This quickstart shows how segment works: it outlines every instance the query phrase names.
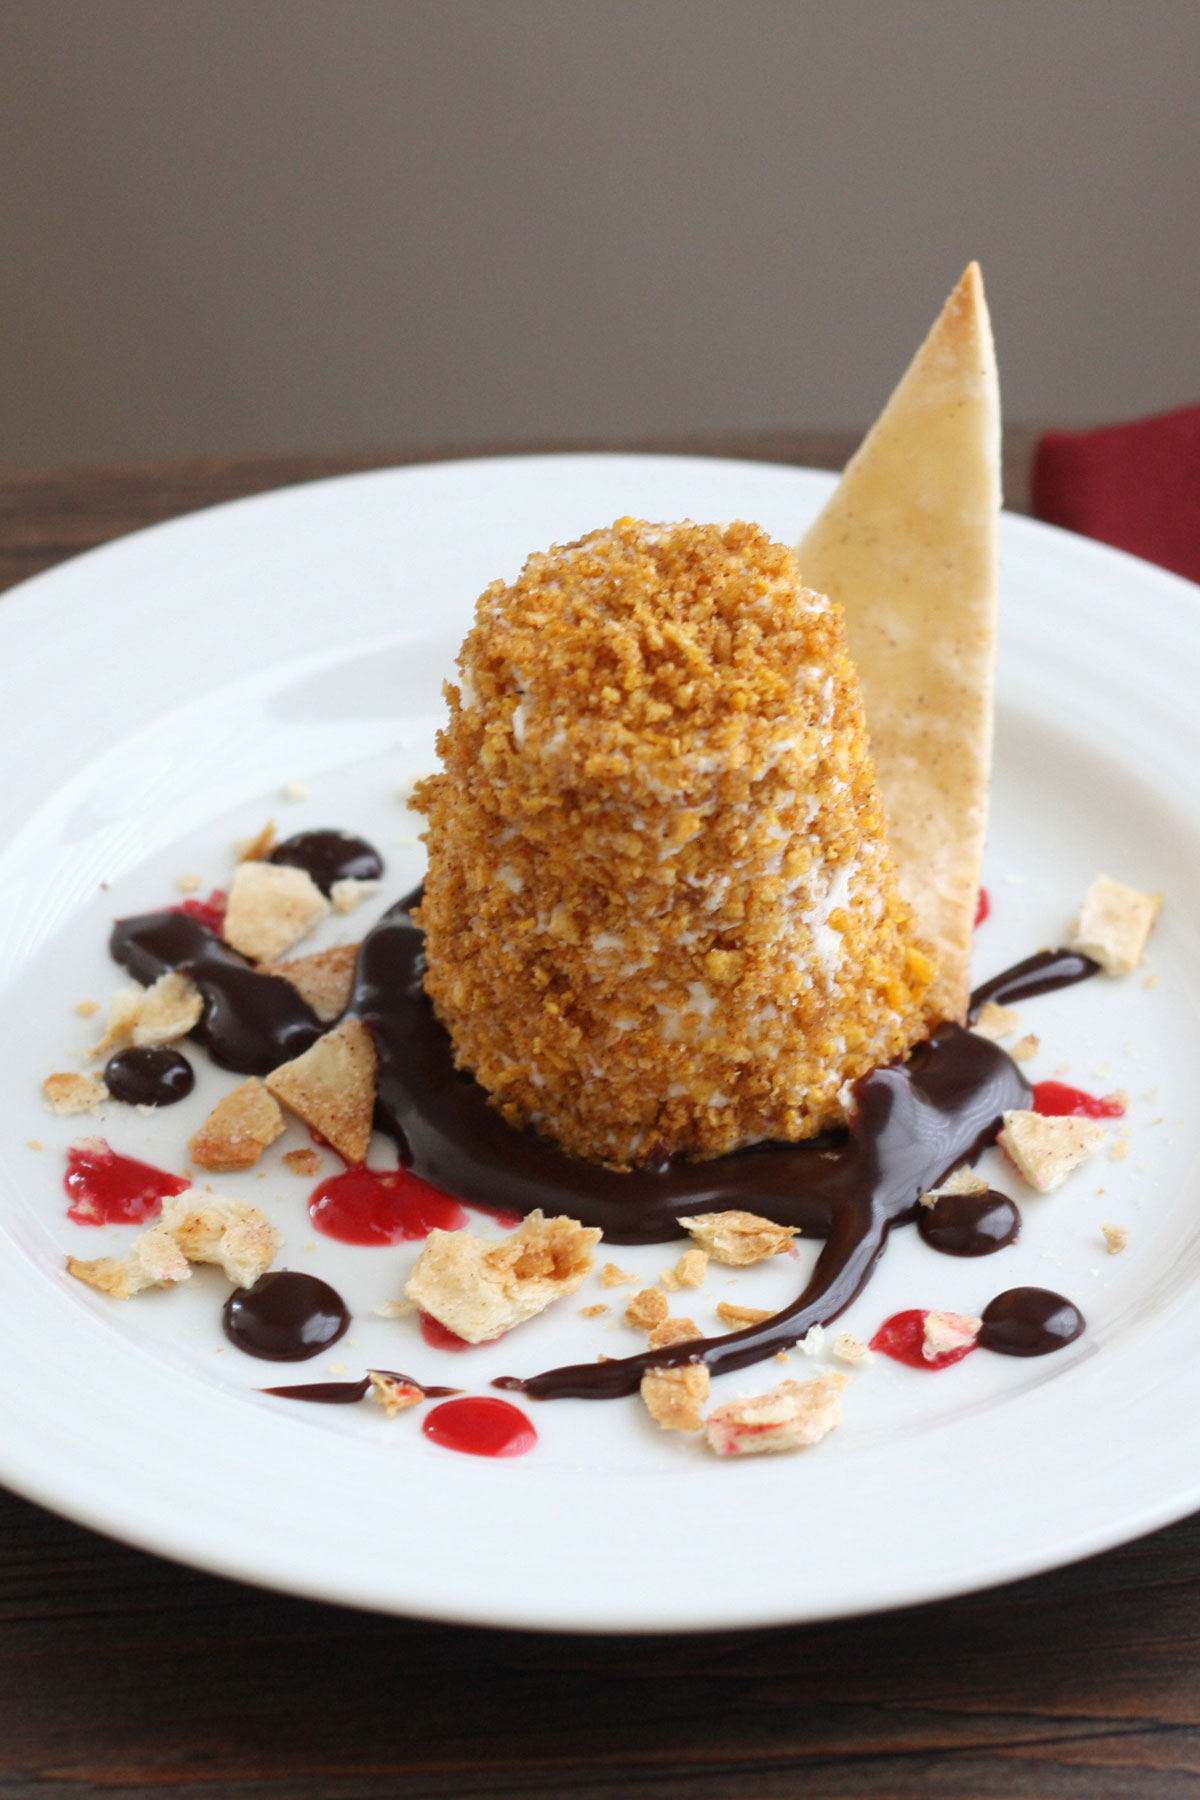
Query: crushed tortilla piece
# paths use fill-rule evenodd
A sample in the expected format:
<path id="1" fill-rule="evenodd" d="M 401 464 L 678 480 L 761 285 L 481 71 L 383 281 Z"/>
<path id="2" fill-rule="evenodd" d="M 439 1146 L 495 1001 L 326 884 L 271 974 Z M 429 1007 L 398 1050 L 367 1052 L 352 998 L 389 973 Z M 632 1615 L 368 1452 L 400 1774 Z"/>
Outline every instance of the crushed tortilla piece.
<path id="1" fill-rule="evenodd" d="M 286 1123 L 278 1103 L 258 1079 L 251 1077 L 221 1099 L 205 1121 L 189 1140 L 189 1153 L 198 1167 L 217 1172 L 233 1172 L 253 1167 L 267 1147 L 285 1131 Z"/>
<path id="2" fill-rule="evenodd" d="M 829 1374 L 800 1382 L 788 1380 L 766 1394 L 736 1399 L 714 1410 L 706 1420 L 705 1435 L 710 1448 L 718 1455 L 725 1456 L 778 1452 L 808 1447 L 816 1443 L 841 1422 L 841 1393 L 850 1378 L 839 1374 Z"/>
<path id="3" fill-rule="evenodd" d="M 1121 1225 L 1110 1223 L 1102 1223 L 1101 1230 L 1107 1250 L 1110 1255 L 1118 1254 L 1125 1249 L 1129 1241 L 1129 1232 L 1127 1228 Z"/>
<path id="4" fill-rule="evenodd" d="M 667 1318 L 654 1326 L 650 1332 L 649 1341 L 650 1348 L 656 1349 L 682 1342 L 701 1338 L 703 1334 L 691 1318 Z"/>
<path id="5" fill-rule="evenodd" d="M 110 1095 L 104 1081 L 96 1077 L 70 1072 L 50 1074 L 43 1083 L 43 1093 L 54 1113 L 60 1116 L 68 1116 L 95 1111 Z"/>
<path id="6" fill-rule="evenodd" d="M 185 893 L 192 893 L 198 890 L 203 884 L 203 879 L 199 874 L 188 872 L 183 872 L 176 877 L 176 885 L 179 890 Z"/>
<path id="7" fill-rule="evenodd" d="M 292 1172 L 302 1176 L 310 1177 L 320 1172 L 322 1165 L 322 1159 L 319 1151 L 312 1147 L 304 1147 L 285 1152 L 282 1159 L 284 1163 Z"/>
<path id="8" fill-rule="evenodd" d="M 230 886 L 223 930 L 224 942 L 253 962 L 275 962 L 329 913 L 329 903 L 307 871 L 287 865 L 253 861 L 239 863 Z"/>
<path id="9" fill-rule="evenodd" d="M 970 1029 L 977 1035 L 995 1043 L 1017 1031 L 1020 1024 L 1020 1013 L 1015 1009 L 999 1005 L 991 1001 L 986 1001 L 981 1008 L 978 1017 L 972 1023 Z"/>
<path id="10" fill-rule="evenodd" d="M 1110 1131 L 1098 1122 L 1084 1117 L 1045 1117 L 1032 1111 L 1012 1110 L 1004 1114 L 1004 1123 L 997 1140 L 1026 1182 L 1040 1193 L 1049 1193 L 1060 1187 L 1070 1174 L 1093 1156 L 1109 1142 Z"/>
<path id="11" fill-rule="evenodd" d="M 607 1288 L 635 1283 L 638 1279 L 637 1275 L 622 1270 L 616 1265 L 610 1262 L 601 1269 L 599 1277 L 600 1285 Z"/>
<path id="12" fill-rule="evenodd" d="M 1162 894 L 1143 892 L 1102 874 L 1093 881 L 1084 898 L 1070 948 L 1097 961 L 1105 973 L 1114 977 L 1129 974 L 1141 961 L 1152 929 L 1162 905 Z"/>
<path id="13" fill-rule="evenodd" d="M 367 1371 L 371 1395 L 383 1408 L 387 1417 L 391 1419 L 401 1412 L 421 1403 L 425 1398 L 424 1390 L 414 1382 L 398 1377 L 387 1372 L 372 1369 Z"/>
<path id="14" fill-rule="evenodd" d="M 988 1191 L 988 1182 L 979 1175 L 968 1165 L 964 1164 L 955 1170 L 937 1187 L 922 1194 L 918 1203 L 927 1208 L 933 1208 L 941 1196 L 968 1195 L 980 1194 Z"/>
<path id="15" fill-rule="evenodd" d="M 633 1328 L 651 1330 L 669 1316 L 669 1303 L 666 1295 L 660 1287 L 651 1287 L 640 1291 L 630 1298 L 624 1314 L 625 1323 Z"/>
<path id="16" fill-rule="evenodd" d="M 775 1309 L 768 1309 L 745 1306 L 723 1300 L 716 1308 L 718 1317 L 725 1323 L 736 1326 L 749 1326 L 759 1324 L 774 1316 Z"/>
<path id="17" fill-rule="evenodd" d="M 116 990 L 112 997 L 106 1031 L 89 1053 L 94 1058 L 107 1057 L 114 1051 L 131 1043 L 138 1047 L 151 1047 L 171 1043 L 186 1035 L 202 1019 L 204 1007 L 202 995 L 187 976 L 179 972 L 167 972 L 148 988 L 130 987 Z"/>
<path id="18" fill-rule="evenodd" d="M 251 1205 L 194 1188 L 165 1200 L 160 1220 L 132 1241 L 125 1258 L 67 1259 L 68 1273 L 114 1298 L 126 1299 L 152 1286 L 169 1286 L 190 1278 L 190 1263 L 216 1263 L 236 1287 L 249 1287 L 269 1267 L 283 1240 L 263 1214 Z"/>
<path id="19" fill-rule="evenodd" d="M 849 1332 L 841 1332 L 835 1340 L 832 1347 L 832 1354 L 838 1360 L 852 1366 L 865 1366 L 873 1361 L 873 1354 L 869 1347 Z"/>
<path id="20" fill-rule="evenodd" d="M 641 1396 L 652 1419 L 663 1430 L 700 1431 L 704 1423 L 702 1407 L 708 1398 L 711 1384 L 709 1369 L 701 1363 L 688 1363 L 679 1366 L 650 1370 L 642 1377 L 640 1388 Z"/>
<path id="21" fill-rule="evenodd" d="M 330 898 L 334 912 L 347 914 L 355 910 L 362 902 L 376 894 L 382 885 L 378 879 L 365 879 L 353 877 L 344 877 L 334 881 L 330 889 Z"/>
<path id="22" fill-rule="evenodd" d="M 267 1090 L 319 1134 L 350 1164 L 363 1164 L 369 1148 L 375 1103 L 377 1058 L 373 1037 L 359 1019 L 349 1018 L 324 1035 L 298 1057 L 270 1072 L 265 1078 Z"/>
<path id="23" fill-rule="evenodd" d="M 580 1309 L 580 1316 L 587 1318 L 594 1318 L 607 1315 L 612 1309 L 606 1304 L 599 1303 L 586 1306 Z"/>
<path id="24" fill-rule="evenodd" d="M 260 972 L 287 979 L 322 1023 L 332 1023 L 341 1017 L 349 1004 L 353 989 L 359 944 L 338 946 L 300 958 L 260 965 Z"/>
<path id="25" fill-rule="evenodd" d="M 712 1260 L 726 1266 L 747 1266 L 786 1251 L 797 1234 L 797 1227 L 781 1226 L 745 1211 L 732 1210 L 681 1218 L 679 1222 Z"/>
<path id="26" fill-rule="evenodd" d="M 169 1286 L 190 1278 L 191 1270 L 187 1259 L 164 1223 L 159 1222 L 135 1238 L 124 1258 L 103 1257 L 95 1259 L 67 1258 L 67 1270 L 73 1277 L 115 1299 L 127 1299 L 152 1286 Z"/>
<path id="27" fill-rule="evenodd" d="M 587 1228 L 565 1216 L 548 1219 L 537 1209 L 511 1235 L 498 1243 L 461 1231 L 433 1230 L 404 1287 L 405 1297 L 468 1343 L 479 1343 L 498 1337 L 578 1289 L 594 1266 L 592 1251 L 603 1235 L 599 1229 Z"/>
<path id="28" fill-rule="evenodd" d="M 239 863 L 267 860 L 277 841 L 274 820 L 268 820 L 264 826 L 253 836 L 236 840 L 234 847 L 235 854 Z"/>
<path id="29" fill-rule="evenodd" d="M 86 1018 L 94 1016 L 100 1009 L 99 1003 L 89 998 L 76 1003 L 74 1010 L 80 1016 Z"/>
<path id="30" fill-rule="evenodd" d="M 1034 1059 L 1040 1051 L 1040 1040 L 1036 1035 L 1026 1034 L 1010 1047 L 1009 1054 L 1014 1062 L 1020 1063 Z"/>

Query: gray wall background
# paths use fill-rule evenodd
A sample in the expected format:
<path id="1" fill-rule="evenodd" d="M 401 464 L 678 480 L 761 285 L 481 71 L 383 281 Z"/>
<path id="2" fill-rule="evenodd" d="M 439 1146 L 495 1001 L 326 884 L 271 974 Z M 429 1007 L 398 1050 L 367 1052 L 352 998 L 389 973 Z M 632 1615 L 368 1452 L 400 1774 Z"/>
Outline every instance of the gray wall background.
<path id="1" fill-rule="evenodd" d="M 1092 421 L 1199 400 L 1200 6 L 1189 0 L 340 0 L 0 0 L 0 465 L 263 449 L 348 449 L 515 438 L 866 424 L 968 257 L 982 260 L 995 319 L 1008 416 L 1027 421 Z"/>

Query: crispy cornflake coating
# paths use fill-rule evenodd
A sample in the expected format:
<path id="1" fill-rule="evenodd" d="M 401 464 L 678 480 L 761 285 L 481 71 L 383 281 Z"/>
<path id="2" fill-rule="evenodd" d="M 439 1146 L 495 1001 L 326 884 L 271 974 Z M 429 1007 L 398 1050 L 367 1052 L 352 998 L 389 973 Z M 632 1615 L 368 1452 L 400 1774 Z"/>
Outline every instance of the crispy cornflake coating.
<path id="1" fill-rule="evenodd" d="M 367 1370 L 371 1395 L 383 1408 L 388 1418 L 393 1418 L 401 1412 L 421 1403 L 425 1398 L 424 1390 L 414 1382 L 397 1377 L 385 1371 Z"/>
<path id="2" fill-rule="evenodd" d="M 660 1287 L 651 1287 L 634 1294 L 627 1304 L 624 1316 L 626 1324 L 637 1329 L 651 1329 L 664 1321 L 669 1316 L 669 1302 L 665 1293 Z"/>
<path id="3" fill-rule="evenodd" d="M 1059 1188 L 1072 1173 L 1107 1144 L 1110 1137 L 1109 1130 L 1098 1122 L 1084 1117 L 1047 1117 L 1028 1110 L 1012 1110 L 1004 1114 L 1004 1124 L 996 1140 L 1027 1183 L 1040 1193 L 1049 1193 Z"/>
<path id="4" fill-rule="evenodd" d="M 340 1018 L 350 1001 L 359 946 L 355 944 L 335 947 L 300 958 L 260 965 L 260 972 L 286 979 L 297 991 L 322 1023 L 331 1023 Z"/>
<path id="5" fill-rule="evenodd" d="M 802 1382 L 786 1381 L 764 1395 L 736 1399 L 714 1410 L 706 1421 L 705 1432 L 708 1445 L 717 1455 L 726 1456 L 786 1451 L 812 1446 L 840 1423 L 840 1396 L 849 1378 L 839 1374 L 830 1374 Z"/>
<path id="6" fill-rule="evenodd" d="M 255 1166 L 264 1151 L 287 1127 L 278 1103 L 257 1078 L 252 1077 L 223 1097 L 189 1142 L 190 1156 L 199 1167 L 216 1172 L 234 1172 Z"/>
<path id="7" fill-rule="evenodd" d="M 903 1052 L 928 1031 L 933 964 L 898 896 L 840 612 L 800 583 L 793 555 L 753 526 L 646 525 L 628 518 L 573 545 L 531 557 L 517 582 L 487 589 L 460 657 L 461 685 L 449 688 L 450 723 L 438 740 L 444 771 L 419 783 L 414 802 L 428 817 L 429 868 L 419 918 L 426 932 L 427 988 L 454 1044 L 457 1063 L 473 1072 L 511 1123 L 532 1125 L 577 1153 L 619 1166 L 674 1150 L 712 1157 L 766 1137 L 797 1140 L 844 1119 L 842 1084 Z"/>
<path id="8" fill-rule="evenodd" d="M 640 1384 L 641 1396 L 652 1419 L 661 1429 L 697 1432 L 704 1426 L 703 1408 L 710 1392 L 710 1372 L 701 1362 L 647 1371 Z"/>
<path id="9" fill-rule="evenodd" d="M 566 1217 L 547 1218 L 537 1209 L 502 1243 L 476 1237 L 465 1231 L 433 1230 L 404 1287 L 405 1297 L 467 1342 L 478 1343 L 494 1339 L 544 1310 L 556 1300 L 576 1292 L 594 1266 L 592 1251 L 603 1233 Z"/>
<path id="10" fill-rule="evenodd" d="M 68 1116 L 95 1111 L 98 1106 L 110 1097 L 105 1083 L 98 1078 L 73 1072 L 66 1072 L 49 1075 L 43 1083 L 43 1094 L 54 1113 L 60 1116 Z"/>
<path id="11" fill-rule="evenodd" d="M 227 945 L 254 962 L 276 961 L 330 912 L 329 903 L 307 871 L 287 865 L 252 860 L 239 863 L 230 886 L 222 935 Z"/>
<path id="12" fill-rule="evenodd" d="M 171 1043 L 184 1036 L 199 1022 L 203 1014 L 203 997 L 186 975 L 179 972 L 167 972 L 148 988 L 130 987 L 116 990 L 112 997 L 106 1031 L 89 1053 L 94 1058 L 106 1057 L 124 1046 L 151 1047 Z"/>
<path id="13" fill-rule="evenodd" d="M 771 1221 L 745 1211 L 731 1210 L 724 1212 L 683 1217 L 678 1220 L 712 1261 L 727 1266 L 748 1266 L 786 1251 L 798 1228 L 778 1225 Z"/>
<path id="14" fill-rule="evenodd" d="M 1120 976 L 1130 973 L 1140 962 L 1162 903 L 1162 893 L 1147 894 L 1102 874 L 1092 883 L 1085 896 L 1070 948 L 1094 958 L 1108 976 Z"/>
<path id="15" fill-rule="evenodd" d="M 327 1033 L 300 1056 L 270 1072 L 265 1079 L 267 1090 L 323 1137 L 350 1164 L 363 1164 L 369 1148 L 375 1104 L 377 1057 L 373 1039 L 363 1022 L 351 1017 Z"/>

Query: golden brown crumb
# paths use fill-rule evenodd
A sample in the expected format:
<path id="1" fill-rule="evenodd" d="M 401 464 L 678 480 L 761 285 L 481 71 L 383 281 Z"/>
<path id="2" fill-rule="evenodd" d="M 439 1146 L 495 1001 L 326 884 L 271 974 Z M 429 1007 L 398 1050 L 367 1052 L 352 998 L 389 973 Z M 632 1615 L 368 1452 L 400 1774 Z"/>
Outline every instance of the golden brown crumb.
<path id="1" fill-rule="evenodd" d="M 1131 1144 L 1128 1138 L 1117 1137 L 1108 1153 L 1110 1161 L 1121 1161 L 1126 1159 L 1130 1152 Z"/>
<path id="2" fill-rule="evenodd" d="M 1118 1254 L 1125 1249 L 1129 1241 L 1129 1233 L 1127 1228 L 1118 1224 L 1104 1223 L 1100 1228 L 1109 1254 Z"/>
<path id="3" fill-rule="evenodd" d="M 606 1315 L 612 1310 L 609 1306 L 602 1303 L 598 1303 L 580 1308 L 580 1316 L 587 1318 L 594 1318 Z"/>
<path id="4" fill-rule="evenodd" d="M 43 1093 L 55 1113 L 61 1117 L 94 1111 L 101 1103 L 109 1098 L 109 1092 L 104 1082 L 98 1078 L 76 1073 L 67 1072 L 49 1075 L 43 1083 Z"/>
<path id="5" fill-rule="evenodd" d="M 285 1152 L 282 1159 L 285 1165 L 293 1172 L 299 1175 L 310 1177 L 318 1173 L 323 1165 L 320 1153 L 315 1148 L 305 1147 Z"/>
<path id="6" fill-rule="evenodd" d="M 282 1112 L 276 1101 L 257 1078 L 252 1077 L 222 1098 L 189 1142 L 190 1155 L 197 1166 L 213 1172 L 230 1172 L 248 1169 L 257 1163 L 263 1152 L 286 1128 Z"/>
<path id="7" fill-rule="evenodd" d="M 669 1313 L 669 1303 L 665 1294 L 659 1287 L 651 1287 L 640 1291 L 629 1299 L 624 1316 L 626 1324 L 634 1328 L 649 1330 L 667 1318 Z"/>
<path id="8" fill-rule="evenodd" d="M 1009 1053 L 1013 1060 L 1018 1063 L 1031 1060 L 1036 1057 L 1040 1049 L 1040 1040 L 1036 1035 L 1026 1034 L 1011 1046 Z"/>
<path id="9" fill-rule="evenodd" d="M 977 1017 L 970 1027 L 975 1034 L 997 1042 L 1016 1031 L 1020 1024 L 1020 1013 L 1015 1009 L 1002 1006 L 988 1000 L 982 1006 Z"/>
<path id="10" fill-rule="evenodd" d="M 234 847 L 238 862 L 262 861 L 268 857 L 276 844 L 276 832 L 273 820 L 269 820 L 254 836 L 237 840 Z"/>
<path id="11" fill-rule="evenodd" d="M 683 1253 L 675 1266 L 675 1273 L 679 1282 L 682 1287 L 697 1287 L 703 1284 L 706 1277 L 708 1261 L 707 1253 L 698 1247 L 694 1247 Z"/>
<path id="12" fill-rule="evenodd" d="M 30 1139 L 27 1142 L 27 1147 L 34 1151 L 42 1151 L 44 1146 L 40 1140 Z"/>
<path id="13" fill-rule="evenodd" d="M 547 1219 L 537 1209 L 510 1236 L 498 1244 L 462 1231 L 433 1230 L 404 1288 L 405 1297 L 469 1343 L 479 1343 L 493 1339 L 539 1313 L 556 1300 L 576 1291 L 595 1265 L 591 1252 L 603 1233 L 565 1217 Z"/>
<path id="14" fill-rule="evenodd" d="M 771 1221 L 744 1211 L 731 1211 L 680 1218 L 678 1222 L 686 1229 L 711 1260 L 726 1266 L 746 1266 L 787 1251 L 798 1228 L 777 1225 Z"/>
<path id="15" fill-rule="evenodd" d="M 425 1392 L 416 1384 L 385 1371 L 367 1370 L 371 1394 L 383 1408 L 387 1417 L 392 1419 L 401 1412 L 421 1403 L 425 1398 Z"/>
<path id="16" fill-rule="evenodd" d="M 192 893 L 198 890 L 202 884 L 202 877 L 196 873 L 185 872 L 177 876 L 176 885 L 179 890 L 185 893 Z"/>
<path id="17" fill-rule="evenodd" d="M 363 1022 L 351 1017 L 327 1033 L 300 1056 L 267 1074 L 266 1085 L 271 1093 L 325 1139 L 348 1163 L 363 1164 L 369 1147 L 374 1110 L 377 1061 L 374 1041 Z"/>
<path id="18" fill-rule="evenodd" d="M 578 1153 L 618 1165 L 676 1150 L 712 1157 L 761 1138 L 799 1139 L 844 1119 L 842 1084 L 899 1054 L 927 1032 L 933 964 L 897 891 L 840 612 L 801 584 L 793 555 L 754 526 L 648 525 L 627 518 L 575 544 L 532 557 L 512 587 L 497 583 L 484 594 L 460 658 L 462 686 L 449 688 L 450 722 L 438 739 L 444 770 L 419 784 L 414 802 L 428 816 L 429 869 L 420 913 L 428 959 L 427 987 L 463 1067 L 473 1072 L 511 1123 L 534 1125 Z"/>
<path id="19" fill-rule="evenodd" d="M 359 945 L 342 946 L 287 961 L 260 965 L 260 972 L 280 977 L 290 982 L 322 1023 L 331 1023 L 342 1016 L 350 1002 Z"/>
<path id="20" fill-rule="evenodd" d="M 703 1407 L 709 1396 L 710 1378 L 708 1367 L 699 1363 L 691 1363 L 649 1371 L 642 1377 L 640 1387 L 641 1396 L 654 1422 L 665 1430 L 699 1431 L 704 1424 Z"/>
<path id="21" fill-rule="evenodd" d="M 224 941 L 231 947 L 254 962 L 275 962 L 330 912 L 329 903 L 307 871 L 287 865 L 253 861 L 239 863 L 230 886 L 223 930 Z"/>
<path id="22" fill-rule="evenodd" d="M 691 1318 L 668 1318 L 653 1327 L 649 1336 L 649 1348 L 656 1349 L 682 1342 L 701 1338 L 703 1333 Z"/>
<path id="23" fill-rule="evenodd" d="M 735 1326 L 747 1326 L 759 1324 L 775 1315 L 773 1309 L 756 1308 L 723 1301 L 717 1305 L 717 1315 L 725 1323 Z"/>
<path id="24" fill-rule="evenodd" d="M 100 1009 L 99 1003 L 93 1000 L 87 999 L 77 1003 L 74 1009 L 79 1016 L 86 1018 L 94 1016 Z"/>
<path id="25" fill-rule="evenodd" d="M 622 1270 L 616 1265 L 610 1262 L 604 1265 L 599 1276 L 600 1285 L 607 1288 L 636 1282 L 637 1276 Z"/>

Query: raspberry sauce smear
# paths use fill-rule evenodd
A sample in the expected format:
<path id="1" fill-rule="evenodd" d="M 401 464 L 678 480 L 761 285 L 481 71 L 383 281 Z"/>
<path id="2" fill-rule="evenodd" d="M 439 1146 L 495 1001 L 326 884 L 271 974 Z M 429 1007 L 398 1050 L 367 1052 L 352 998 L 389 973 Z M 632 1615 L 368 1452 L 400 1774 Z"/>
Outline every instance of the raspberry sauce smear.
<path id="1" fill-rule="evenodd" d="M 537 1445 L 537 1432 L 525 1414 L 511 1403 L 492 1397 L 468 1396 L 444 1402 L 429 1413 L 422 1425 L 423 1433 L 441 1447 L 472 1455 L 496 1458 L 508 1458 L 526 1454 Z"/>
<path id="2" fill-rule="evenodd" d="M 423 1239 L 435 1228 L 454 1232 L 467 1224 L 467 1213 L 455 1199 L 405 1169 L 377 1170 L 353 1166 L 321 1183 L 310 1196 L 309 1211 L 314 1227 L 325 1235 L 345 1243 L 368 1246 L 384 1246 Z"/>
<path id="3" fill-rule="evenodd" d="M 64 1187 L 71 1201 L 67 1214 L 74 1222 L 89 1225 L 119 1224 L 142 1224 L 159 1216 L 164 1198 L 186 1192 L 192 1183 L 153 1166 L 115 1153 L 103 1138 L 81 1140 L 68 1150 Z"/>

